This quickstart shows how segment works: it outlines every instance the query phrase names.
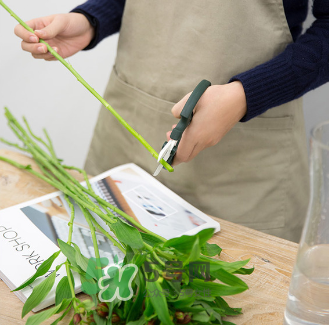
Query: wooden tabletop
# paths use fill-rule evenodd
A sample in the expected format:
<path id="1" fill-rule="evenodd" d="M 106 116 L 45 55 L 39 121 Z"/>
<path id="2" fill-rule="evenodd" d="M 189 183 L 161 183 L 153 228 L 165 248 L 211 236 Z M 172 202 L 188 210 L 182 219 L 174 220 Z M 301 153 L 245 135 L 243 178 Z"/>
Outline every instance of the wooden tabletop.
<path id="1" fill-rule="evenodd" d="M 264 324 L 269 325 L 275 325 L 282 324 L 283 317 L 290 279 L 298 245 L 295 243 L 262 233 L 221 219 L 215 218 L 221 225 L 221 231 L 213 236 L 210 242 L 218 244 L 222 248 L 221 259 L 227 261 L 236 261 L 250 258 L 249 267 L 256 267 L 252 275 L 240 277 L 249 285 L 249 290 L 243 293 L 225 298 L 232 307 L 242 307 L 243 315 L 225 318 L 237 324 L 252 325 Z M 31 175 L 26 171 L 19 170 L 5 163 L 0 161 L 0 209 L 20 203 L 54 191 L 52 187 Z M 23 304 L 8 288 L 0 279 L 0 325 L 25 324 L 27 316 L 22 320 L 20 316 Z M 24 164 L 30 164 L 35 167 L 34 162 L 26 156 L 7 150 L 0 150 L 0 156 L 5 156 Z M 49 324 L 57 318 L 55 316 L 43 324 Z M 58 324 L 68 324 L 68 317 Z M 80 294 L 78 298 L 83 298 L 85 294 Z"/>

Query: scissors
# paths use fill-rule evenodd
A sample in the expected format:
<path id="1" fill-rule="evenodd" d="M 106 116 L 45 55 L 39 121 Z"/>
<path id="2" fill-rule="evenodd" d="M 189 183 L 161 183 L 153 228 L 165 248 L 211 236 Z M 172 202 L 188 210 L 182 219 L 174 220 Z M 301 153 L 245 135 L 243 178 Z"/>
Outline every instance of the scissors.
<path id="1" fill-rule="evenodd" d="M 158 163 L 163 158 L 167 163 L 171 165 L 173 161 L 175 155 L 180 141 L 185 130 L 189 125 L 193 117 L 193 111 L 197 103 L 203 94 L 206 90 L 212 84 L 206 80 L 202 80 L 196 87 L 193 91 L 186 103 L 180 115 L 181 117 L 176 127 L 172 130 L 169 142 L 165 141 L 160 152 L 158 156 Z M 160 163 L 152 176 L 157 176 L 160 172 L 163 167 Z"/>

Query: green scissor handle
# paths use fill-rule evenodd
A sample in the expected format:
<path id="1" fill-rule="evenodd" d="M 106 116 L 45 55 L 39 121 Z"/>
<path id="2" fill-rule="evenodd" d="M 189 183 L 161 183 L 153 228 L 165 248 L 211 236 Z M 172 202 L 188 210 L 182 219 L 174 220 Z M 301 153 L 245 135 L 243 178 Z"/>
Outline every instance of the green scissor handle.
<path id="1" fill-rule="evenodd" d="M 193 111 L 196 105 L 203 94 L 206 90 L 212 84 L 207 80 L 202 80 L 196 87 L 193 91 L 186 103 L 180 115 L 181 118 L 176 127 L 171 132 L 170 138 L 177 141 L 177 143 L 171 152 L 170 156 L 167 161 L 171 165 L 173 161 L 175 155 L 180 141 L 183 133 L 190 123 L 192 119 L 193 115 Z M 167 143 L 165 141 L 163 148 Z"/>

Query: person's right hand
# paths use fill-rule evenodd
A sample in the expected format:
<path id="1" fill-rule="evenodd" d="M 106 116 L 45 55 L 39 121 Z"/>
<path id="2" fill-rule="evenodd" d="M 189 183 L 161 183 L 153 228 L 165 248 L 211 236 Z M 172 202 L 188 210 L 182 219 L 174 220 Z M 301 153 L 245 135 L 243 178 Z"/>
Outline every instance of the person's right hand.
<path id="1" fill-rule="evenodd" d="M 23 40 L 21 46 L 23 50 L 31 53 L 34 58 L 39 59 L 44 59 L 48 61 L 57 59 L 48 51 L 46 45 L 41 43 L 38 43 L 40 38 L 44 39 L 58 53 L 64 58 L 71 56 L 86 47 L 90 42 L 94 36 L 94 29 L 84 15 L 79 13 L 69 13 L 67 14 L 58 14 L 34 19 L 26 22 L 35 32 L 34 34 L 26 30 L 23 26 L 19 25 L 15 26 L 15 34 Z"/>

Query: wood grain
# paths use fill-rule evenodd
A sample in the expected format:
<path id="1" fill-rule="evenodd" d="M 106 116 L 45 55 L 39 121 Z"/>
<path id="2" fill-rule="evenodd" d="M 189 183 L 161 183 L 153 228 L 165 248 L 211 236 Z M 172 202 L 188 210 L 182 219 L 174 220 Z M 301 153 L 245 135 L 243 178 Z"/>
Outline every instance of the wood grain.
<path id="1" fill-rule="evenodd" d="M 220 222 L 222 230 L 213 236 L 210 242 L 215 243 L 222 247 L 221 259 L 227 261 L 235 261 L 251 258 L 248 267 L 255 267 L 254 274 L 247 276 L 241 276 L 249 286 L 249 290 L 239 295 L 226 297 L 226 299 L 232 307 L 242 307 L 244 314 L 236 317 L 227 317 L 226 320 L 241 325 L 256 325 L 260 324 L 273 325 L 282 324 L 283 316 L 290 279 L 298 245 L 288 241 L 220 219 L 214 218 Z M 40 180 L 30 175 L 25 171 L 19 170 L 5 163 L 0 161 L 0 208 L 8 207 L 54 191 L 52 187 Z M 23 321 L 20 317 L 23 304 L 8 288 L 1 280 L 0 285 L 0 325 L 18 325 L 25 324 L 26 316 Z M 35 165 L 30 158 L 15 152 L 6 150 L 0 150 L 0 156 L 5 156 L 21 163 Z M 64 325 L 69 323 L 70 315 L 58 324 Z M 57 318 L 53 317 L 43 324 L 49 324 Z M 85 299 L 86 295 L 80 293 L 79 298 Z M 75 173 L 76 177 L 81 181 L 81 176 Z"/>

